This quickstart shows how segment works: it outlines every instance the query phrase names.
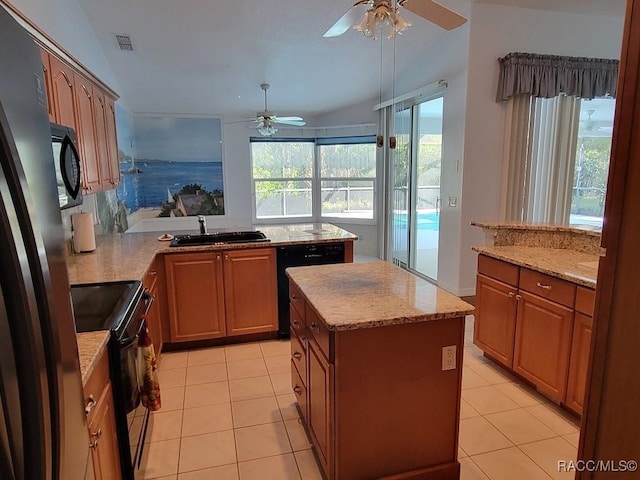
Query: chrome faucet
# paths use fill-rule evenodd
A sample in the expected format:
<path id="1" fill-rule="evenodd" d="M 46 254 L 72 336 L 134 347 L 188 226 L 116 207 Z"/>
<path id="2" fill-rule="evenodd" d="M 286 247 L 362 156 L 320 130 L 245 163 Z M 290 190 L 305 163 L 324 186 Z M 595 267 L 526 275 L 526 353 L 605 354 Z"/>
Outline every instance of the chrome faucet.
<path id="1" fill-rule="evenodd" d="M 206 234 L 207 232 L 206 220 L 204 216 L 200 215 L 198 217 L 199 228 L 200 230 L 200 234 Z"/>

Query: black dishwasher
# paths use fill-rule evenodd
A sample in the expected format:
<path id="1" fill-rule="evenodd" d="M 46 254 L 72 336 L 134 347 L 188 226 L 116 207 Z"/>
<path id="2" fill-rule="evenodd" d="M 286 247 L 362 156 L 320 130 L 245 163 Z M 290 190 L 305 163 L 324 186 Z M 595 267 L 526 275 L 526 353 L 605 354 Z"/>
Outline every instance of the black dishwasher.
<path id="1" fill-rule="evenodd" d="M 290 337 L 289 294 L 289 282 L 285 272 L 286 268 L 290 267 L 328 264 L 337 263 L 344 263 L 344 254 L 345 250 L 343 241 L 336 243 L 323 243 L 290 245 L 277 247 L 278 300 L 279 324 L 278 335 L 281 339 Z"/>

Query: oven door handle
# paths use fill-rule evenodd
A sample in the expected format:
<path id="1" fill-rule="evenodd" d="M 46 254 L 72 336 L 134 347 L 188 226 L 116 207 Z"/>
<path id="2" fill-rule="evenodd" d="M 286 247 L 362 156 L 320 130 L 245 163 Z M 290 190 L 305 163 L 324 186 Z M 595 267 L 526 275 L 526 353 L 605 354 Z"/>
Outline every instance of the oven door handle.
<path id="1" fill-rule="evenodd" d="M 143 299 L 147 301 L 147 302 L 144 313 L 144 318 L 146 318 L 148 314 L 155 299 L 155 296 L 148 291 L 150 290 L 145 289 L 143 293 Z"/>
<path id="2" fill-rule="evenodd" d="M 139 327 L 135 335 L 132 336 L 121 340 L 119 343 L 121 348 L 126 348 L 130 346 L 132 344 L 139 338 L 143 331 L 146 327 L 146 318 L 142 316 L 141 321 Z"/>

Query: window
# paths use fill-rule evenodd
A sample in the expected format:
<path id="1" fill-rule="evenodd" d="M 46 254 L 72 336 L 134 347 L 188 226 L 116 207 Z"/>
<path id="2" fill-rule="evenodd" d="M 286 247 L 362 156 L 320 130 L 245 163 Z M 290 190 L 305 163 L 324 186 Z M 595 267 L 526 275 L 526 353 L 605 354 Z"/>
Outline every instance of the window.
<path id="1" fill-rule="evenodd" d="M 376 158 L 377 154 L 374 136 L 294 140 L 251 138 L 252 166 L 255 218 L 259 220 L 294 218 L 332 218 L 374 220 L 375 216 Z"/>
<path id="2" fill-rule="evenodd" d="M 610 99 L 582 100 L 580 110 L 580 123 L 577 141 L 570 220 L 570 224 L 575 224 L 601 226 L 604 213 L 604 204 L 608 175 L 612 136 L 615 100 Z"/>
<path id="3" fill-rule="evenodd" d="M 313 213 L 312 204 L 312 193 L 315 143 L 306 141 L 279 142 L 271 141 L 252 141 L 252 171 L 255 200 L 255 218 L 260 219 L 295 217 L 311 217 Z"/>
<path id="4" fill-rule="evenodd" d="M 509 164 L 503 189 L 506 220 L 516 221 L 598 226 L 602 225 L 612 135 L 615 100 L 607 97 L 589 100 L 563 95 L 550 98 L 536 98 L 523 94 L 512 97 L 509 101 L 507 113 L 507 141 L 506 145 Z"/>
<path id="5" fill-rule="evenodd" d="M 318 155 L 320 166 L 321 216 L 328 217 L 374 219 L 374 194 L 376 174 L 376 147 L 374 143 L 359 143 L 349 144 L 339 143 L 331 144 L 327 141 L 323 142 L 319 140 Z"/>

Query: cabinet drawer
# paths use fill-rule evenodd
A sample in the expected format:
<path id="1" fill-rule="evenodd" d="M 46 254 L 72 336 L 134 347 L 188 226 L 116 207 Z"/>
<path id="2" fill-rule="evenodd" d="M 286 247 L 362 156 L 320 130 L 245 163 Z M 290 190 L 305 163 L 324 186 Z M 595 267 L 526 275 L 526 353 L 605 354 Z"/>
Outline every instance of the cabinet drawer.
<path id="1" fill-rule="evenodd" d="M 302 294 L 296 285 L 292 281 L 289 284 L 289 297 L 290 305 L 294 307 L 297 311 L 300 317 L 304 323 L 305 317 L 305 313 L 304 298 Z"/>
<path id="2" fill-rule="evenodd" d="M 109 381 L 109 373 L 108 352 L 105 350 L 95 366 L 84 387 L 84 403 L 87 414 L 87 420 L 90 424 L 96 412 L 96 406 L 101 397 L 102 393 Z"/>
<path id="3" fill-rule="evenodd" d="M 594 290 L 578 286 L 576 292 L 575 309 L 579 312 L 589 316 L 593 316 L 595 300 L 595 292 Z"/>
<path id="4" fill-rule="evenodd" d="M 306 321 L 310 339 L 313 338 L 321 349 L 327 359 L 331 362 L 332 358 L 330 354 L 330 333 L 324 324 L 324 323 L 310 306 L 309 304 L 306 304 Z"/>
<path id="5" fill-rule="evenodd" d="M 305 324 L 304 320 L 301 316 L 297 309 L 292 305 L 289 306 L 290 312 L 290 318 L 291 330 L 295 331 L 299 335 L 304 335 L 305 329 Z"/>
<path id="6" fill-rule="evenodd" d="M 308 405 L 307 398 L 307 391 L 306 387 L 299 374 L 293 361 L 292 360 L 291 367 L 291 385 L 302 415 L 306 424 L 308 418 L 307 405 Z"/>
<path id="7" fill-rule="evenodd" d="M 513 286 L 518 286 L 518 281 L 519 267 L 513 264 L 492 258 L 485 255 L 478 255 L 478 273 L 496 279 Z"/>
<path id="8" fill-rule="evenodd" d="M 291 347 L 291 360 L 297 369 L 298 373 L 300 374 L 301 380 L 306 388 L 306 352 L 304 342 L 301 338 L 300 339 L 294 329 L 292 331 L 290 339 Z"/>
<path id="9" fill-rule="evenodd" d="M 573 308 L 576 294 L 576 288 L 575 284 L 547 275 L 528 269 L 522 268 L 520 272 L 520 289 L 526 291 L 569 307 Z"/>

